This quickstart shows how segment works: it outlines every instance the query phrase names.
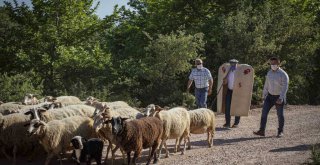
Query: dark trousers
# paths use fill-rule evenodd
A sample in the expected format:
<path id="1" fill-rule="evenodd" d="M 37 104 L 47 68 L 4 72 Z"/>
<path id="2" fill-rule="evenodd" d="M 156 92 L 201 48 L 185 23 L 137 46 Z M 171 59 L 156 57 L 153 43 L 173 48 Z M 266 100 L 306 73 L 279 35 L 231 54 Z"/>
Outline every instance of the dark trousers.
<path id="1" fill-rule="evenodd" d="M 271 95 L 269 93 L 264 102 L 264 103 L 262 111 L 261 119 L 260 128 L 261 131 L 265 131 L 266 127 L 267 120 L 268 114 L 271 108 L 275 105 L 276 105 L 277 114 L 278 118 L 279 125 L 278 130 L 278 132 L 283 132 L 284 122 L 284 102 L 283 100 L 282 104 L 276 104 L 276 102 L 279 97 L 279 95 Z"/>
<path id="2" fill-rule="evenodd" d="M 230 125 L 231 119 L 230 111 L 231 107 L 232 95 L 233 91 L 229 89 L 227 91 L 225 105 L 225 116 L 226 124 L 229 125 Z M 235 120 L 234 124 L 237 125 L 239 124 L 240 120 L 240 116 L 236 116 L 235 119 Z"/>

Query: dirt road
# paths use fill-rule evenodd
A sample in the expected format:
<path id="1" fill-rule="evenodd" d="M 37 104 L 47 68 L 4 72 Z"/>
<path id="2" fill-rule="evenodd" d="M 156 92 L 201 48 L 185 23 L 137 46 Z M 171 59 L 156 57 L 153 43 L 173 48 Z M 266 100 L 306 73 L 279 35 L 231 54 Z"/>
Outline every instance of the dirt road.
<path id="1" fill-rule="evenodd" d="M 169 146 L 171 153 L 169 158 L 162 158 L 157 165 L 190 165 L 235 164 L 282 164 L 300 164 L 306 162 L 310 156 L 310 147 L 315 144 L 320 145 L 320 106 L 306 106 L 288 106 L 285 112 L 285 130 L 284 137 L 280 138 L 276 138 L 278 122 L 276 112 L 274 109 L 270 111 L 267 124 L 266 137 L 260 137 L 256 136 L 251 133 L 259 128 L 261 108 L 252 110 L 251 109 L 249 117 L 242 117 L 241 119 L 239 128 L 226 129 L 222 128 L 224 121 L 224 115 L 217 115 L 217 124 L 216 133 L 214 139 L 214 145 L 211 149 L 207 147 L 206 138 L 206 134 L 196 135 L 191 135 L 192 149 L 186 151 L 185 155 L 180 155 L 180 153 L 172 153 L 173 149 L 174 140 L 169 140 Z M 44 160 L 43 158 L 31 163 L 27 163 L 22 159 L 18 159 L 18 164 L 43 164 Z M 148 152 L 146 149 L 138 160 L 139 164 L 145 164 Z M 122 160 L 120 154 L 117 152 L 117 157 L 116 164 L 121 164 Z M 9 164 L 9 162 L 1 158 L 0 165 Z M 63 164 L 71 164 L 69 160 L 64 160 Z M 58 164 L 57 160 L 53 160 L 52 164 Z"/>

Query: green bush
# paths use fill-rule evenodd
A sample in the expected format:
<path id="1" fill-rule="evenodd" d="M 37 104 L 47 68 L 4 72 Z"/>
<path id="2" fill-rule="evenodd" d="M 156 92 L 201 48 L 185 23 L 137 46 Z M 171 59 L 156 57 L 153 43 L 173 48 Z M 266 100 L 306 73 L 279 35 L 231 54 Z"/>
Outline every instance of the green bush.
<path id="1" fill-rule="evenodd" d="M 311 154 L 311 158 L 309 159 L 310 161 L 306 163 L 303 164 L 314 165 L 320 165 L 320 149 L 319 145 L 317 146 L 318 145 L 314 145 L 313 147 L 312 145 Z"/>
<path id="2" fill-rule="evenodd" d="M 32 72 L 25 72 L 27 73 L 12 75 L 10 76 L 6 73 L 0 75 L 0 100 L 6 102 L 17 101 L 15 102 L 21 101 L 25 94 L 30 93 L 40 95 L 42 94 L 43 88 L 42 82 L 41 81 L 38 85 L 38 82 L 35 77 L 37 76 Z"/>

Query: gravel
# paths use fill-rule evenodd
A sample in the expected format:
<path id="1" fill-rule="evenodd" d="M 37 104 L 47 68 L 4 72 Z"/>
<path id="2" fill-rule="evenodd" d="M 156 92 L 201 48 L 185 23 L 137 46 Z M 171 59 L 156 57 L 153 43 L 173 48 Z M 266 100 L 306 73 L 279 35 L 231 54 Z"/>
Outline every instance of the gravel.
<path id="1" fill-rule="evenodd" d="M 251 110 L 248 117 L 242 117 L 238 128 L 234 128 L 226 129 L 221 126 L 224 124 L 224 114 L 216 114 L 217 125 L 216 132 L 214 139 L 214 143 L 212 148 L 208 148 L 206 140 L 207 134 L 202 134 L 198 135 L 192 134 L 191 139 L 192 149 L 186 151 L 185 156 L 180 153 L 173 153 L 173 149 L 175 140 L 167 140 L 170 153 L 169 158 L 164 158 L 164 153 L 157 165 L 187 165 L 238 164 L 282 164 L 301 164 L 307 162 L 311 155 L 311 147 L 314 145 L 320 145 L 320 106 L 313 106 L 307 105 L 295 106 L 289 105 L 285 110 L 285 121 L 284 136 L 280 138 L 276 137 L 277 133 L 278 121 L 275 108 L 269 112 L 266 134 L 265 138 L 253 135 L 253 131 L 258 131 L 260 122 L 261 108 Z M 16 164 L 31 164 L 37 165 L 43 164 L 44 158 L 42 157 L 31 163 L 26 163 L 26 158 L 19 158 Z M 144 151 L 138 160 L 138 164 L 145 164 L 148 156 L 148 149 Z M 116 164 L 121 164 L 122 160 L 121 153 L 117 151 Z M 0 164 L 9 164 L 10 162 L 1 157 Z M 70 160 L 63 160 L 63 164 L 67 165 L 72 164 Z M 51 164 L 58 164 L 57 160 L 53 159 Z M 105 156 L 105 149 L 103 156 Z M 110 164 L 111 161 L 106 162 Z"/>

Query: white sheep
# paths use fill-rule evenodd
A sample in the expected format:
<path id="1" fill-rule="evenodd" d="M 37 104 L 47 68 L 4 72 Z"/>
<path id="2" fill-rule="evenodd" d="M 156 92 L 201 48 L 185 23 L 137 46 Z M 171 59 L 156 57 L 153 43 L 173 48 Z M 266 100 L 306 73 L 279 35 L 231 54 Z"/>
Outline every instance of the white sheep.
<path id="1" fill-rule="evenodd" d="M 63 106 L 74 105 L 79 104 L 83 104 L 81 100 L 78 97 L 74 96 L 61 96 L 57 97 L 47 96 L 43 99 L 45 103 L 46 102 L 60 102 Z"/>
<path id="2" fill-rule="evenodd" d="M 144 114 L 150 114 L 147 116 L 153 116 L 157 117 L 161 120 L 163 121 L 163 132 L 162 141 L 160 146 L 160 150 L 159 157 L 160 157 L 161 152 L 163 144 L 164 144 L 166 151 L 166 157 L 169 157 L 169 152 L 167 148 L 166 141 L 168 139 L 176 139 L 176 142 L 174 151 L 176 154 L 177 150 L 180 150 L 180 144 L 183 137 L 184 139 L 184 148 L 181 152 L 181 154 L 184 154 L 186 149 L 186 144 L 188 136 L 189 138 L 190 128 L 190 117 L 188 112 L 187 109 L 180 107 L 173 108 L 168 110 L 165 110 L 158 106 L 152 104 L 147 107 L 147 109 Z"/>
<path id="3" fill-rule="evenodd" d="M 0 113 L 3 115 L 7 115 L 9 114 L 18 112 L 19 110 L 26 106 L 27 105 L 23 105 L 16 102 L 6 102 L 8 103 L 4 103 L 0 105 Z"/>
<path id="4" fill-rule="evenodd" d="M 195 134 L 200 134 L 207 133 L 207 137 L 208 147 L 212 147 L 214 134 L 215 134 L 215 127 L 216 123 L 215 119 L 215 115 L 213 111 L 209 109 L 205 108 L 201 108 L 197 109 L 188 111 L 190 116 L 190 133 Z M 188 139 L 188 149 L 190 149 L 191 148 L 190 139 L 189 137 Z"/>
<path id="5" fill-rule="evenodd" d="M 40 147 L 40 146 L 36 140 L 37 139 L 31 138 L 26 136 L 26 129 L 24 125 L 28 123 L 30 120 L 30 116 L 27 116 L 21 113 L 14 113 L 16 114 L 12 114 L 4 116 L 3 117 L 0 113 L 0 143 L 1 149 L 4 155 L 10 160 L 10 156 L 5 152 L 6 148 L 13 148 L 12 152 L 13 158 L 13 164 L 15 164 L 17 151 L 22 152 L 26 152 L 26 151 L 34 153 L 33 151 L 34 147 Z M 35 155 L 31 155 L 31 157 L 29 158 L 31 158 Z"/>
<path id="6" fill-rule="evenodd" d="M 60 120 L 53 120 L 47 123 L 37 119 L 30 120 L 30 125 L 28 131 L 30 134 L 35 135 L 48 154 L 44 165 L 48 165 L 51 159 L 55 155 L 59 157 L 61 163 L 60 153 L 64 153 L 67 150 L 71 150 L 70 143 L 71 139 L 75 136 L 81 136 L 87 139 L 97 137 L 93 129 L 93 121 L 90 117 L 77 116 L 73 116 Z"/>
<path id="7" fill-rule="evenodd" d="M 99 135 L 104 139 L 105 139 L 109 142 L 109 146 L 108 146 L 106 155 L 105 159 L 107 160 L 108 156 L 110 150 L 112 150 L 112 144 L 116 144 L 116 142 L 114 138 L 114 135 L 112 135 L 112 128 L 111 124 L 104 124 L 105 120 L 109 120 L 113 117 L 120 117 L 132 119 L 135 119 L 143 117 L 143 114 L 131 107 L 127 108 L 111 109 L 106 105 L 99 104 L 99 113 L 95 115 L 94 120 L 94 128 Z M 123 156 L 123 160 L 125 164 L 125 156 L 123 151 L 122 150 Z"/>
<path id="8" fill-rule="evenodd" d="M 127 102 L 122 101 L 106 102 L 100 102 L 95 99 L 88 99 L 87 97 L 87 100 L 85 104 L 88 105 L 92 106 L 96 108 L 94 114 L 94 116 L 103 110 L 104 108 L 103 106 L 105 105 L 112 110 L 120 109 L 125 108 L 133 108 L 126 103 Z"/>
<path id="9" fill-rule="evenodd" d="M 36 109 L 29 109 L 31 110 L 25 113 L 26 115 L 31 114 L 32 114 L 32 119 L 40 119 L 46 122 L 53 120 L 57 120 L 64 119 L 64 118 L 78 115 L 83 116 L 92 117 L 92 116 L 94 112 L 94 108 L 90 106 L 84 105 L 79 105 L 70 105 L 65 107 L 59 108 L 53 110 L 49 110 L 38 108 L 40 109 L 34 108 Z"/>

